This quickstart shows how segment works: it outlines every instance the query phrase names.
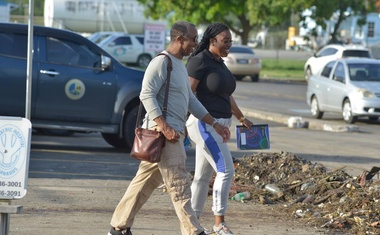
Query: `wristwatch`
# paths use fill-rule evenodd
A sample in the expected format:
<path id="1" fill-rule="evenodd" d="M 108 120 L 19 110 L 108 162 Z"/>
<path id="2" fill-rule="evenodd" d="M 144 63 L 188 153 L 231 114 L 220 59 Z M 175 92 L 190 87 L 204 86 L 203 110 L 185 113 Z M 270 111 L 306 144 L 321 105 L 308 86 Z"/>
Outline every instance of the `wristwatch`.
<path id="1" fill-rule="evenodd" d="M 243 123 L 244 122 L 246 118 L 243 116 L 239 119 L 240 124 L 241 123 Z"/>

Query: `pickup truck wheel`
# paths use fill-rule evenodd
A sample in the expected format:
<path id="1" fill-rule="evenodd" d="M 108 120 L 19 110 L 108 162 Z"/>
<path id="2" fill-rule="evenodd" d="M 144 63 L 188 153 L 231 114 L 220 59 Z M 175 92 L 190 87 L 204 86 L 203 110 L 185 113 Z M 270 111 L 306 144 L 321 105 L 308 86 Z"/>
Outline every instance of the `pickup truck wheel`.
<path id="1" fill-rule="evenodd" d="M 102 133 L 102 136 L 106 142 L 116 148 L 125 149 L 127 147 L 124 139 L 120 138 L 118 134 Z"/>
<path id="2" fill-rule="evenodd" d="M 138 57 L 137 64 L 139 67 L 146 68 L 151 60 L 152 59 L 150 55 L 144 54 L 142 55 L 141 55 Z"/>
<path id="3" fill-rule="evenodd" d="M 138 112 L 139 106 L 134 106 L 125 116 L 123 126 L 123 137 L 128 148 L 131 149 L 133 145 L 135 134 L 136 121 Z M 141 121 L 142 123 L 142 120 L 145 115 L 145 110 L 143 109 Z"/>

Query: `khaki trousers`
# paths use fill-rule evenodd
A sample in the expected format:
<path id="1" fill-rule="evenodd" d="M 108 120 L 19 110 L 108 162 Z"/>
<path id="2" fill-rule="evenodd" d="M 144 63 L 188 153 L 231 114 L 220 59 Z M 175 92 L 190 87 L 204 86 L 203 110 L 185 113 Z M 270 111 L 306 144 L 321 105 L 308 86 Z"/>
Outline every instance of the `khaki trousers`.
<path id="1" fill-rule="evenodd" d="M 111 222 L 111 226 L 123 229 L 132 227 L 136 214 L 149 198 L 155 189 L 164 182 L 170 195 L 175 211 L 180 222 L 180 227 L 182 235 L 194 235 L 199 234 L 205 230 L 200 225 L 198 219 L 191 206 L 191 200 L 190 179 L 185 167 L 186 155 L 183 144 L 184 136 L 182 134 L 178 143 L 172 143 L 167 141 L 162 153 L 160 163 L 151 163 L 142 161 L 137 172 L 115 210 Z"/>

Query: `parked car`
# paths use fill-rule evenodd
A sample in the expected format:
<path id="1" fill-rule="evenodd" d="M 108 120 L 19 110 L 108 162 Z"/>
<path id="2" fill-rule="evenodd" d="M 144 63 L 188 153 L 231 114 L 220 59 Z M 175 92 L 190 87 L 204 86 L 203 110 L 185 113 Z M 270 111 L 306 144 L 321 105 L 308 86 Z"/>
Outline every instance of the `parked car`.
<path id="1" fill-rule="evenodd" d="M 329 62 L 336 59 L 342 58 L 353 57 L 372 58 L 371 54 L 368 48 L 360 45 L 349 45 L 331 44 L 322 48 L 315 54 L 307 60 L 304 66 L 305 79 L 308 81 L 311 75 L 316 74 Z"/>
<path id="2" fill-rule="evenodd" d="M 30 110 L 32 127 L 36 129 L 52 129 L 83 132 L 100 132 L 108 143 L 119 148 L 131 147 L 133 143 L 136 118 L 139 104 L 139 95 L 144 71 L 124 66 L 95 44 L 77 33 L 48 27 L 34 26 L 33 51 Z M 9 116 L 24 117 L 26 106 L 26 83 L 28 26 L 22 24 L 0 23 L 0 116 Z"/>
<path id="3" fill-rule="evenodd" d="M 307 102 L 311 109 L 312 116 L 318 119 L 322 118 L 324 112 L 338 112 L 342 113 L 343 119 L 348 123 L 354 123 L 358 117 L 367 117 L 371 120 L 378 120 L 380 113 L 380 61 L 375 59 L 361 58 L 347 58 L 330 61 L 317 75 L 311 76 L 307 86 Z"/>
<path id="4" fill-rule="evenodd" d="M 247 46 L 243 46 L 233 45 L 230 49 L 227 57 L 222 57 L 226 65 L 238 81 L 243 79 L 245 76 L 249 76 L 253 82 L 257 82 L 259 80 L 259 76 L 261 69 L 261 61 L 259 57 L 251 48 Z"/>
<path id="5" fill-rule="evenodd" d="M 110 35 L 116 33 L 113 31 L 99 31 L 101 32 L 96 32 L 87 37 L 89 40 L 97 44 L 98 43 L 99 43 L 103 40 Z"/>
<path id="6" fill-rule="evenodd" d="M 98 43 L 97 44 L 103 49 L 116 58 L 119 62 L 127 64 L 131 64 L 136 65 L 143 68 L 147 67 L 152 58 L 157 54 L 157 52 L 149 51 L 145 51 L 144 46 L 144 35 L 128 34 L 121 32 L 115 32 L 110 34 Z"/>

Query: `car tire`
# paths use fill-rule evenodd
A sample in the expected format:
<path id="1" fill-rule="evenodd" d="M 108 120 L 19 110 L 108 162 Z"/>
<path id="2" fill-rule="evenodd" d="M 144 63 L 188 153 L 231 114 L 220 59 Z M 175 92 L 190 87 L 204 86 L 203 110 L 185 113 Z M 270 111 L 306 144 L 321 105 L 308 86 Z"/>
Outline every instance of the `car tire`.
<path id="1" fill-rule="evenodd" d="M 307 67 L 306 71 L 305 72 L 305 80 L 308 81 L 312 75 L 312 72 L 310 67 Z"/>
<path id="2" fill-rule="evenodd" d="M 127 114 L 126 112 L 123 124 L 123 137 L 128 149 L 131 149 L 133 145 L 135 136 L 136 121 L 138 113 L 139 106 L 137 105 L 136 104 Z M 141 115 L 141 117 L 142 117 L 139 124 L 141 127 L 142 122 L 146 112 L 144 108 Z"/>
<path id="3" fill-rule="evenodd" d="M 254 82 L 258 82 L 259 80 L 259 74 L 256 74 L 251 76 L 251 81 Z"/>
<path id="4" fill-rule="evenodd" d="M 234 75 L 234 76 L 237 81 L 241 81 L 245 76 L 246 75 Z"/>
<path id="5" fill-rule="evenodd" d="M 139 56 L 137 62 L 137 64 L 139 67 L 146 68 L 150 62 L 152 58 L 150 55 L 146 54 L 143 54 Z"/>
<path id="6" fill-rule="evenodd" d="M 317 119 L 321 119 L 323 116 L 324 112 L 321 111 L 319 107 L 319 103 L 317 98 L 314 96 L 313 95 L 310 105 L 310 110 L 313 117 Z"/>
<path id="7" fill-rule="evenodd" d="M 125 140 L 122 138 L 120 138 L 118 134 L 110 133 L 102 133 L 102 136 L 105 141 L 112 146 L 118 149 L 126 149 L 127 147 Z"/>
<path id="8" fill-rule="evenodd" d="M 124 149 L 131 149 L 133 145 L 135 134 L 136 120 L 138 112 L 138 106 L 134 106 L 128 113 L 126 111 L 123 121 L 123 125 L 122 136 L 120 139 L 119 134 L 102 133 L 102 136 L 107 143 L 115 147 L 115 148 Z M 143 117 L 145 114 L 145 109 L 142 114 Z"/>
<path id="9" fill-rule="evenodd" d="M 342 110 L 342 114 L 343 118 L 346 123 L 350 124 L 354 123 L 357 119 L 357 117 L 353 116 L 352 111 L 352 109 L 350 101 L 347 99 L 346 99 L 343 104 Z"/>

